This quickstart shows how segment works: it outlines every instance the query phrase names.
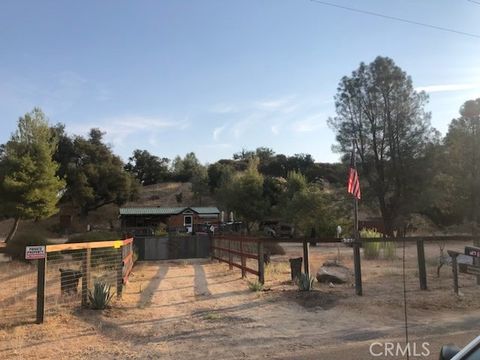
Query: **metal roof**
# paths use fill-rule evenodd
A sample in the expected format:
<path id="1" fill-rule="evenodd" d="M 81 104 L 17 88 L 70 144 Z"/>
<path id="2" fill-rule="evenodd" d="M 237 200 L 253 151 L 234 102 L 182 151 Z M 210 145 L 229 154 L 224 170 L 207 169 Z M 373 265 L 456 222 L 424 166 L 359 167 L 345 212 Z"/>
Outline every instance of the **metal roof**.
<path id="1" fill-rule="evenodd" d="M 174 215 L 179 214 L 186 210 L 190 209 L 195 212 L 199 214 L 219 214 L 220 212 L 217 207 L 132 207 L 128 208 L 120 208 L 120 215 Z"/>

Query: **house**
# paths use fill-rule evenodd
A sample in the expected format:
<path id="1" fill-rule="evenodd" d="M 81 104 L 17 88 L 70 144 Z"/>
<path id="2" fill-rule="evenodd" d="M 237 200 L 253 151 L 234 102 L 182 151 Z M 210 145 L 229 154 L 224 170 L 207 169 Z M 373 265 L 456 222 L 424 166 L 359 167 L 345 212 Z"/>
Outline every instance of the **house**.
<path id="1" fill-rule="evenodd" d="M 206 225 L 213 225 L 217 227 L 220 223 L 220 210 L 216 207 L 130 207 L 126 208 L 120 208 L 120 214 L 121 226 L 123 231 L 139 235 L 153 235 L 158 228 L 165 228 L 169 231 L 176 231 L 180 230 L 190 232 L 205 231 Z"/>

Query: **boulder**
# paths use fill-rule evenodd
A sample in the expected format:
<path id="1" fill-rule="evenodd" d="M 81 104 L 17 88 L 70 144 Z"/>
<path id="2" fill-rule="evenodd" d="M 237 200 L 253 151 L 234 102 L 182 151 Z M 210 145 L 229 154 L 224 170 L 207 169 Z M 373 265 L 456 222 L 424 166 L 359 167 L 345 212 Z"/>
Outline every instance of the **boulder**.
<path id="1" fill-rule="evenodd" d="M 331 265 L 329 266 L 322 266 L 318 271 L 316 275 L 317 281 L 323 283 L 343 284 L 348 282 L 352 276 L 350 269 L 340 265 Z"/>

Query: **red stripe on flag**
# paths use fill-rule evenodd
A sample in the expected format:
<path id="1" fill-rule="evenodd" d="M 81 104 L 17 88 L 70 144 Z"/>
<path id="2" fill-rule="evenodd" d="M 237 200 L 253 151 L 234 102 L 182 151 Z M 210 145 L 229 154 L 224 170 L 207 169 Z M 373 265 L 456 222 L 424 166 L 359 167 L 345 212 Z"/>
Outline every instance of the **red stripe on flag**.
<path id="1" fill-rule="evenodd" d="M 349 170 L 349 174 L 348 181 L 347 189 L 348 193 L 352 194 L 355 198 L 360 199 L 361 197 L 360 185 L 358 175 L 356 169 L 351 167 Z"/>

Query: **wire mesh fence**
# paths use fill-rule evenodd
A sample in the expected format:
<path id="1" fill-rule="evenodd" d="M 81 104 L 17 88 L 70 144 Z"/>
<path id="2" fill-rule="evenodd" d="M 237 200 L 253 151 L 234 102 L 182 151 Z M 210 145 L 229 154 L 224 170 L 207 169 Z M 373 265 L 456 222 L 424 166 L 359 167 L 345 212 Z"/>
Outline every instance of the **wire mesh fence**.
<path id="1" fill-rule="evenodd" d="M 17 261 L 0 262 L 0 326 L 11 325 L 15 324 L 33 322 L 35 322 L 37 286 L 37 261 L 23 262 Z"/>
<path id="2" fill-rule="evenodd" d="M 54 245 L 48 245 L 46 249 L 47 255 L 45 260 L 23 261 L 16 260 L 0 262 L 0 325 L 16 325 L 20 323 L 43 321 L 43 314 L 50 315 L 56 313 L 90 305 L 92 301 L 93 290 L 96 284 L 101 285 L 113 295 L 121 296 L 123 285 L 127 283 L 135 261 L 133 239 L 128 240 Z M 41 312 L 40 318 L 37 309 Z M 44 284 L 40 279 L 44 278 Z"/>
<path id="3" fill-rule="evenodd" d="M 70 308 L 78 307 L 81 304 L 85 306 L 89 304 L 89 297 L 96 283 L 105 285 L 109 287 L 112 293 L 122 294 L 120 288 L 123 283 L 123 249 L 109 248 L 99 248 L 75 250 L 69 250 L 62 252 L 49 252 L 47 260 L 45 300 L 45 313 L 50 314 Z"/>
<path id="4" fill-rule="evenodd" d="M 362 242 L 361 251 L 361 271 L 363 287 L 363 294 L 374 302 L 395 304 L 401 307 L 404 291 L 404 271 L 405 273 L 405 289 L 412 307 L 421 309 L 426 308 L 458 308 L 471 305 L 480 306 L 478 295 L 480 289 L 476 275 L 462 273 L 459 265 L 458 279 L 461 302 L 454 292 L 454 281 L 452 260 L 447 251 L 455 251 L 465 255 L 465 247 L 475 245 L 475 239 L 462 237 L 438 237 L 423 241 L 421 237 L 408 239 L 404 243 L 400 238 L 389 241 L 380 238 L 378 242 Z M 310 246 L 309 251 L 310 274 L 315 276 L 322 267 L 328 274 L 341 275 L 338 283 L 327 282 L 315 286 L 326 289 L 330 292 L 336 291 L 346 295 L 353 294 L 354 272 L 353 249 L 342 242 L 334 243 L 324 243 L 318 242 L 316 246 Z M 294 239 L 278 242 L 284 249 L 286 254 L 273 256 L 271 264 L 266 266 L 265 279 L 268 284 L 292 284 L 290 259 L 304 257 L 302 245 Z M 462 256 L 457 259 L 459 263 L 474 264 L 471 257 Z M 424 279 L 427 291 L 422 291 L 422 262 L 425 269 Z M 419 253 L 419 243 L 424 255 L 423 263 Z M 351 276 L 342 276 L 348 272 Z M 342 267 L 347 271 L 343 271 L 338 266 Z"/>

